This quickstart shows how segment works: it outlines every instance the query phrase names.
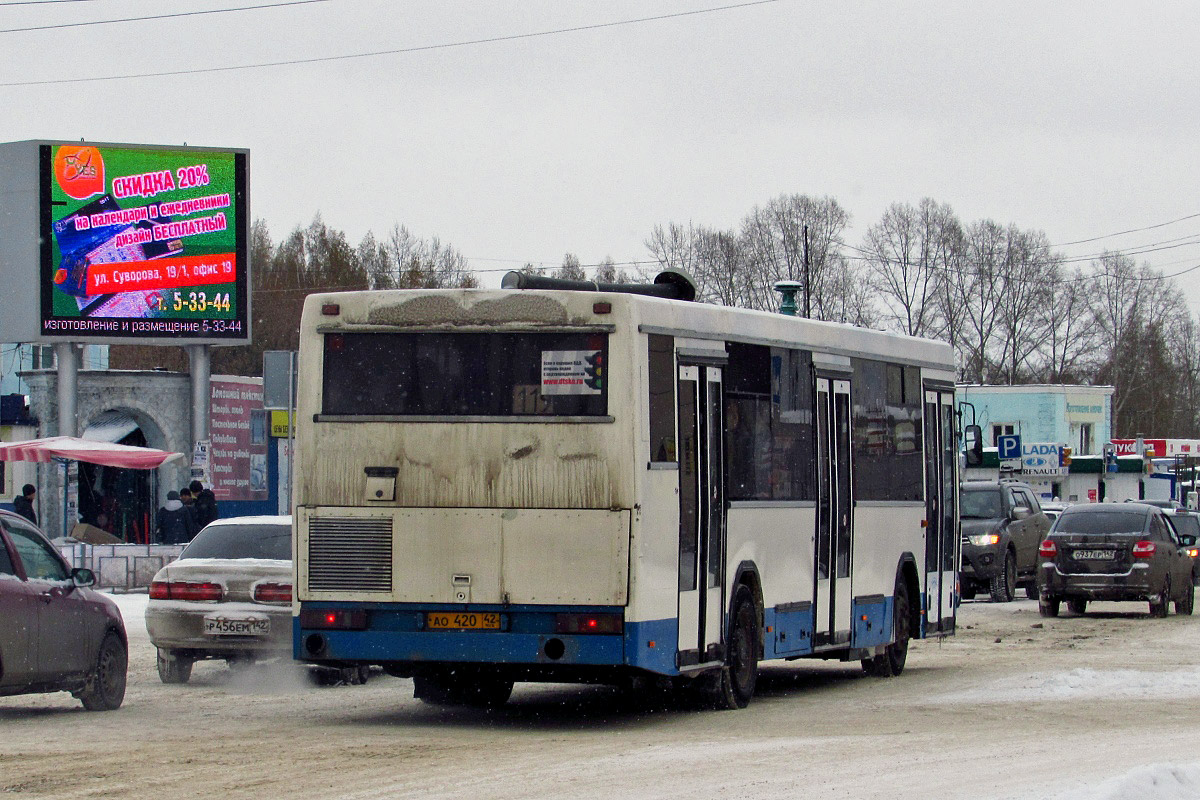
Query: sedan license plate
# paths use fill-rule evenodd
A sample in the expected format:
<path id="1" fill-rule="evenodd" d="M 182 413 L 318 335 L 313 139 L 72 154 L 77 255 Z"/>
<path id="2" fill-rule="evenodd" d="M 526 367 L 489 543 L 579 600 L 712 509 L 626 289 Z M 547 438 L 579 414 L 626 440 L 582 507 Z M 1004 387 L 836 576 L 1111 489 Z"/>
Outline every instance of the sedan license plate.
<path id="1" fill-rule="evenodd" d="M 203 632 L 207 635 L 236 635 L 265 636 L 270 634 L 270 619 L 266 617 L 228 617 L 216 615 L 205 615 L 203 623 Z"/>
<path id="2" fill-rule="evenodd" d="M 428 612 L 426 618 L 426 628 L 436 630 L 500 630 L 500 613 L 488 612 Z"/>
<path id="3" fill-rule="evenodd" d="M 1115 550 L 1076 550 L 1073 557 L 1078 560 L 1114 560 L 1116 555 Z"/>

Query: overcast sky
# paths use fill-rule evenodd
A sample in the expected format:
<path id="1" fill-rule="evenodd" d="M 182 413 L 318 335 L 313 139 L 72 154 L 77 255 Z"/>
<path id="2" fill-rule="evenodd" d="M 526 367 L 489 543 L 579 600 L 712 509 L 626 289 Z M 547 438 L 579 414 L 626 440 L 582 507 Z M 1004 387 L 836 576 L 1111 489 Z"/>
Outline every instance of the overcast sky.
<path id="1" fill-rule="evenodd" d="M 252 215 L 266 220 L 276 241 L 319 213 L 356 244 L 369 229 L 382 237 L 396 222 L 457 247 L 489 285 L 527 261 L 555 267 L 569 250 L 585 263 L 646 261 L 645 240 L 655 224 L 679 222 L 734 229 L 752 208 L 786 192 L 835 197 L 851 214 L 850 245 L 894 202 L 916 203 L 924 196 L 949 204 L 966 224 L 982 218 L 1045 231 L 1053 244 L 1107 237 L 1060 248 L 1071 257 L 1164 244 L 1139 258 L 1171 274 L 1200 264 L 1200 216 L 1137 233 L 1115 234 L 1200 215 L 1197 197 L 1200 4 L 1193 2 L 809 2 L 788 0 L 689 14 L 722 6 L 721 0 L 467 2 L 451 0 L 333 0 L 246 11 L 21 32 L 17 28 L 263 4 L 278 0 L 84 0 L 21 4 L 0 4 L 0 141 L 40 138 L 250 148 Z M 223 67 L 414 48 L 411 52 L 233 71 L 36 85 L 18 83 Z M 670 18 L 462 46 L 438 46 L 682 13 Z M 1200 270 L 1180 277 L 1194 312 L 1200 312 Z"/>

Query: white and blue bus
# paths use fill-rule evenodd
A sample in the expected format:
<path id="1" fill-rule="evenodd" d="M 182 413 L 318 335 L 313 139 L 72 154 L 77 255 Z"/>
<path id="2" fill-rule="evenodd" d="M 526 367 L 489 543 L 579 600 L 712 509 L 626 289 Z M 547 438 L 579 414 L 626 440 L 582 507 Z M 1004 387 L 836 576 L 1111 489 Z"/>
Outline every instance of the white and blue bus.
<path id="1" fill-rule="evenodd" d="M 689 302 L 695 291 L 682 273 L 666 272 L 651 287 L 557 282 L 510 274 L 501 290 L 394 290 L 309 295 L 301 324 L 295 491 L 294 657 L 305 662 L 343 667 L 377 665 L 392 675 L 413 678 L 416 697 L 439 704 L 505 703 L 516 681 L 672 683 L 698 688 L 719 707 L 744 707 L 753 696 L 760 661 L 809 657 L 859 661 L 872 676 L 899 675 L 911 640 L 954 632 L 958 543 L 954 354 L 945 343 L 775 314 Z"/>

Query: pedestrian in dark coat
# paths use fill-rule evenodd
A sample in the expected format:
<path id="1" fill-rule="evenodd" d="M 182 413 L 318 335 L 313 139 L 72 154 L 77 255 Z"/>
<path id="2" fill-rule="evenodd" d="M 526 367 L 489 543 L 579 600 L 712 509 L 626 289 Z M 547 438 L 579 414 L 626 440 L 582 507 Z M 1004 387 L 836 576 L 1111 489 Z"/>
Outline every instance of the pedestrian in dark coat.
<path id="1" fill-rule="evenodd" d="M 156 529 L 159 541 L 165 544 L 185 544 L 193 538 L 197 531 L 196 524 L 190 512 L 183 506 L 177 491 L 172 490 L 168 493 L 166 504 L 158 510 Z"/>
<path id="2" fill-rule="evenodd" d="M 14 510 L 19 514 L 27 519 L 35 525 L 37 524 L 37 518 L 33 503 L 34 498 L 36 494 L 36 487 L 31 484 L 25 484 L 22 489 L 22 494 L 14 498 L 13 502 Z"/>
<path id="3" fill-rule="evenodd" d="M 204 488 L 200 481 L 192 481 L 189 485 L 192 494 L 195 499 L 192 506 L 197 526 L 199 530 L 219 517 L 219 511 L 215 496 L 211 489 Z"/>

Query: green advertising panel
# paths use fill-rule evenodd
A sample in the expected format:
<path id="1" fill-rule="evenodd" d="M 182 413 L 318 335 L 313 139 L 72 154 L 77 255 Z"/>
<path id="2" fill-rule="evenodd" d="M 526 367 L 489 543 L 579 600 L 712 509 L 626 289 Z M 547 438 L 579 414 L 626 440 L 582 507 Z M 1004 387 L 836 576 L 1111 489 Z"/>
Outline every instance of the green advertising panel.
<path id="1" fill-rule="evenodd" d="M 148 339 L 249 340 L 247 233 L 247 152 L 189 148 L 172 149 L 78 143 L 40 146 L 41 212 L 41 336 L 77 339 L 113 337 Z"/>

